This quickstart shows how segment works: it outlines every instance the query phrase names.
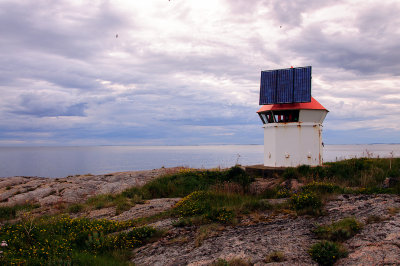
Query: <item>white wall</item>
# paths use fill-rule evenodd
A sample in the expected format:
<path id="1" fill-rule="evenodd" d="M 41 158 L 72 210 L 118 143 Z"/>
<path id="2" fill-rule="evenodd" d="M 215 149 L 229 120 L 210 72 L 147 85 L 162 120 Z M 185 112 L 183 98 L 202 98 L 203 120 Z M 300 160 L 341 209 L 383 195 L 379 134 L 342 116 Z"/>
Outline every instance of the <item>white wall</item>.
<path id="1" fill-rule="evenodd" d="M 322 165 L 323 160 L 322 155 L 322 126 L 320 123 L 306 122 L 300 122 L 298 123 L 293 122 L 289 123 L 272 123 L 264 125 L 264 165 L 272 167 L 295 167 L 303 164 L 313 166 Z"/>
<path id="2" fill-rule="evenodd" d="M 329 111 L 323 110 L 300 110 L 299 117 L 299 121 L 303 122 L 307 122 L 322 123 L 324 120 L 328 112 Z"/>

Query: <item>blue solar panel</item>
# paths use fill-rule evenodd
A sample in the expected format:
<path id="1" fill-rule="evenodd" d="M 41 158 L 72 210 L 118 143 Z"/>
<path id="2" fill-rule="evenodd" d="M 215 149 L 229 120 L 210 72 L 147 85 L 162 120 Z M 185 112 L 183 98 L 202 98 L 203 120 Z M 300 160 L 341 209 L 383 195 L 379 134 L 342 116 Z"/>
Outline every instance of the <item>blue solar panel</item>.
<path id="1" fill-rule="evenodd" d="M 276 99 L 276 103 L 289 103 L 293 102 L 293 69 L 280 69 L 282 70 L 277 70 L 277 74 L 278 78 L 276 90 L 277 95 Z"/>
<path id="2" fill-rule="evenodd" d="M 262 105 L 267 104 L 284 103 L 311 102 L 311 65 L 306 67 L 292 68 L 286 69 L 270 70 L 261 72 L 260 93 L 260 99 L 259 104 Z"/>
<path id="3" fill-rule="evenodd" d="M 311 66 L 309 67 L 294 68 L 294 79 L 293 102 L 310 102 L 311 100 Z"/>
<path id="4" fill-rule="evenodd" d="M 277 77 L 277 72 L 275 71 L 263 71 L 261 72 L 260 93 L 260 105 L 268 104 L 272 104 L 276 102 L 276 90 L 270 89 L 268 88 L 271 88 L 276 87 Z"/>

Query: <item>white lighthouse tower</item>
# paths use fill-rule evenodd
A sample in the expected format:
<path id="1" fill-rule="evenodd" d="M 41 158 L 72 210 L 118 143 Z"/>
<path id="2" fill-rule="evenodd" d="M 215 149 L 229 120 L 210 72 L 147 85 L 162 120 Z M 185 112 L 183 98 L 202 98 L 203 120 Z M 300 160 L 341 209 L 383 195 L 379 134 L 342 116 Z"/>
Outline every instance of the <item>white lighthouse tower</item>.
<path id="1" fill-rule="evenodd" d="M 269 71 L 263 71 L 261 74 L 260 101 L 261 108 L 257 111 L 264 125 L 264 166 L 273 167 L 295 167 L 301 165 L 308 165 L 313 166 L 322 165 L 323 159 L 322 124 L 328 112 L 318 101 L 311 97 L 311 67 L 306 67 L 302 68 L 294 68 Z"/>

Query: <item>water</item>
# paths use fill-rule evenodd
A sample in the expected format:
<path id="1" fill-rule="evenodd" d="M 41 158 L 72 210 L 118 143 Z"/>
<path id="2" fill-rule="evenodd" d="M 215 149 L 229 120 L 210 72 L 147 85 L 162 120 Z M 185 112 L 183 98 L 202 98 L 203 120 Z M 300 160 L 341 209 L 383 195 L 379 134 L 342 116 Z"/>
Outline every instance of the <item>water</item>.
<path id="1" fill-rule="evenodd" d="M 102 174 L 121 171 L 144 170 L 165 167 L 183 166 L 197 168 L 230 167 L 237 163 L 245 165 L 263 164 L 263 145 L 208 145 L 206 146 L 103 146 L 81 147 L 0 147 L 0 177 L 17 176 L 29 176 L 62 177 L 79 174 Z M 324 152 L 324 161 L 334 161 L 357 157 L 390 157 L 392 151 L 394 157 L 400 157 L 400 144 L 374 144 L 372 145 L 325 145 Z"/>

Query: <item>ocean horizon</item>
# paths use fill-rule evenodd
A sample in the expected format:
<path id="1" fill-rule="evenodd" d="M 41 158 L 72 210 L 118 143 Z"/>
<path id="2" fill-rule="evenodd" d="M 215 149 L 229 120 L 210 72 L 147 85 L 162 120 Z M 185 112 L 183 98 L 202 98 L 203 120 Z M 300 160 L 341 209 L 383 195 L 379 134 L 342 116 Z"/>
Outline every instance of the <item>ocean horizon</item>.
<path id="1" fill-rule="evenodd" d="M 212 168 L 219 167 L 223 168 L 230 167 L 236 164 L 247 165 L 263 164 L 263 145 L 254 144 L 238 145 L 220 144 L 222 145 L 200 145 L 182 146 L 178 145 L 152 146 L 115 146 L 111 145 L 93 146 L 30 146 L 0 147 L 0 177 L 23 176 L 62 177 L 87 174 L 105 174 L 115 172 L 147 170 L 165 167 L 172 167 L 181 166 L 195 168 Z M 370 157 L 400 157 L 400 144 L 363 144 L 341 145 L 326 145 L 324 147 L 324 162 L 332 162 L 351 158 Z"/>

